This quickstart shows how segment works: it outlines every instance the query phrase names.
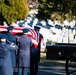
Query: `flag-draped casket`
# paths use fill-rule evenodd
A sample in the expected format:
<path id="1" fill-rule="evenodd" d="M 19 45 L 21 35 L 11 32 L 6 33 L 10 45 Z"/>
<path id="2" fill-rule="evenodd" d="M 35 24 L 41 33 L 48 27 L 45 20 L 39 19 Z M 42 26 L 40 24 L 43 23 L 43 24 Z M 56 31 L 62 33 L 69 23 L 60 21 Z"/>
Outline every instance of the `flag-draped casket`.
<path id="1" fill-rule="evenodd" d="M 31 28 L 27 28 L 29 29 L 29 33 L 28 31 L 27 35 L 32 38 L 32 42 L 34 47 L 36 48 L 38 45 L 37 40 L 36 42 L 36 38 L 37 34 L 35 30 Z M 22 33 L 22 29 L 24 28 L 20 27 L 14 27 L 13 31 L 12 32 L 13 35 L 17 35 L 18 33 Z M 1 26 L 0 24 L 0 33 L 5 32 L 7 32 L 7 28 L 6 30 L 7 26 Z"/>

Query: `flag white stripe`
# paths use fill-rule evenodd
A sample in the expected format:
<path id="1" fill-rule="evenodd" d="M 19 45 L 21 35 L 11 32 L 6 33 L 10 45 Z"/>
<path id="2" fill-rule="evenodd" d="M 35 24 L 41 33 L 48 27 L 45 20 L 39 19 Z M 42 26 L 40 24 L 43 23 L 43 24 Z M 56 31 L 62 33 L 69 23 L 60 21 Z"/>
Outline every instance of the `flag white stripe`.
<path id="1" fill-rule="evenodd" d="M 37 33 L 36 32 L 34 29 L 28 28 L 30 32 L 27 33 L 32 36 L 31 39 L 32 37 L 32 41 L 34 45 L 34 46 L 38 46 L 38 44 L 36 40 Z M 14 33 L 23 32 L 22 29 L 24 28 L 18 27 L 14 27 L 13 32 L 13 33 L 16 32 Z M 0 31 L 7 31 L 6 26 L 0 26 Z"/>

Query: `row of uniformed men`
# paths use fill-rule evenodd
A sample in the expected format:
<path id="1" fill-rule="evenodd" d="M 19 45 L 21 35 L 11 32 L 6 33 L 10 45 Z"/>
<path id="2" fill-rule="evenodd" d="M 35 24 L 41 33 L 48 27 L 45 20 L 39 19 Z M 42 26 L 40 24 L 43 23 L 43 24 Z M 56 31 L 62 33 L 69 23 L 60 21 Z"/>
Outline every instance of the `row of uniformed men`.
<path id="1" fill-rule="evenodd" d="M 13 28 L 13 26 L 8 26 L 10 27 L 7 27 L 8 32 L 5 34 L 0 34 L 0 75 L 13 75 L 13 71 L 12 67 L 18 67 L 18 75 L 27 75 L 28 73 L 28 68 L 30 68 L 30 74 L 33 75 L 37 75 L 38 67 L 38 63 L 40 60 L 40 44 L 39 42 L 38 48 L 34 48 L 32 45 L 32 41 L 31 38 L 26 35 L 26 34 L 29 30 L 26 28 L 23 29 L 23 34 L 19 36 L 15 36 L 11 34 L 13 33 L 11 33 Z M 39 32 L 40 28 L 41 27 L 36 27 L 35 25 L 35 30 Z M 16 57 L 16 51 L 18 55 Z M 40 38 L 43 36 L 40 34 L 41 36 Z M 31 54 L 31 59 L 30 57 Z"/>

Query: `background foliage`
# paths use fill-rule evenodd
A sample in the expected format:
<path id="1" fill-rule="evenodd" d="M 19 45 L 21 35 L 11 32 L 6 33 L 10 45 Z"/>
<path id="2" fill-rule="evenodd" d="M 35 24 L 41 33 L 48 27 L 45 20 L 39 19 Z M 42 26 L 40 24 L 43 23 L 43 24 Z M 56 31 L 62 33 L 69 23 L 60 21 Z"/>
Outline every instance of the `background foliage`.
<path id="1" fill-rule="evenodd" d="M 21 20 L 26 18 L 28 14 L 29 10 L 28 5 L 26 1 L 27 0 L 0 0 L 0 24 L 3 24 L 3 21 L 6 21 L 8 24 L 9 25 L 13 22 L 15 22 L 17 20 Z"/>
<path id="2" fill-rule="evenodd" d="M 58 19 L 62 21 L 65 19 L 71 20 L 75 18 L 76 16 L 76 0 L 39 0 L 39 11 L 38 18 L 40 18 L 45 19 L 50 18 L 54 20 L 54 19 Z M 41 16 L 43 17 L 40 17 Z"/>

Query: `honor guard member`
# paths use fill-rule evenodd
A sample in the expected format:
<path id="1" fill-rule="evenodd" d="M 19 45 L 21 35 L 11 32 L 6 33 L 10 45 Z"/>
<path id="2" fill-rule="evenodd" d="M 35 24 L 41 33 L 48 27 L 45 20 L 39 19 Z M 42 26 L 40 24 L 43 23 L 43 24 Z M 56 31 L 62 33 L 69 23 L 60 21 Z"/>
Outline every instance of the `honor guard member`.
<path id="1" fill-rule="evenodd" d="M 18 48 L 18 46 L 13 44 L 7 43 L 9 44 L 6 43 L 7 39 L 7 35 L 5 34 L 0 34 L 0 75 L 13 75 L 13 73 L 12 66 L 10 53 L 12 53 L 9 51 L 13 50 L 17 50 Z"/>
<path id="2" fill-rule="evenodd" d="M 30 48 L 32 44 L 32 39 L 31 38 L 27 36 L 27 34 L 29 30 L 26 28 L 25 28 L 21 31 L 23 31 L 23 35 L 22 35 L 18 38 L 19 48 L 19 53 L 18 51 L 19 55 L 19 62 L 18 75 L 27 75 L 28 73 L 28 68 L 30 68 Z"/>
<path id="3" fill-rule="evenodd" d="M 14 27 L 13 26 L 9 26 L 8 28 L 7 26 L 7 32 L 8 30 L 7 35 L 7 41 L 11 43 L 15 43 L 16 45 L 16 40 L 17 42 L 16 38 L 17 37 L 12 34 L 12 32 Z M 16 66 L 16 51 L 13 51 L 12 49 L 11 54 L 12 66 L 14 69 Z"/>
<path id="4" fill-rule="evenodd" d="M 30 75 L 37 75 L 38 69 L 38 64 L 40 60 L 40 52 L 41 46 L 41 42 L 43 38 L 42 34 L 39 33 L 40 27 L 36 26 L 34 26 L 34 30 L 35 30 L 37 34 L 36 39 L 38 43 L 38 47 L 36 48 L 32 47 L 31 50 L 31 62 L 30 71 Z"/>

